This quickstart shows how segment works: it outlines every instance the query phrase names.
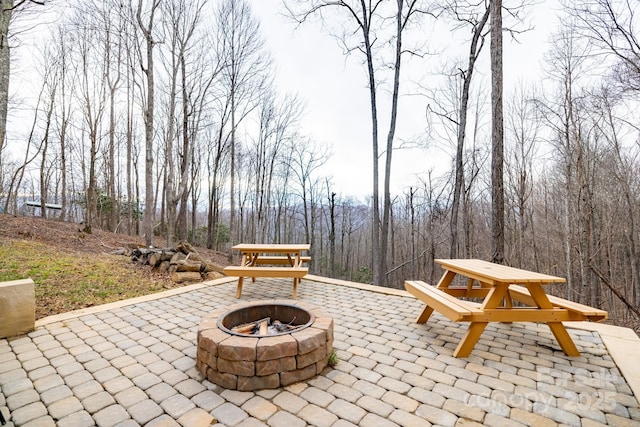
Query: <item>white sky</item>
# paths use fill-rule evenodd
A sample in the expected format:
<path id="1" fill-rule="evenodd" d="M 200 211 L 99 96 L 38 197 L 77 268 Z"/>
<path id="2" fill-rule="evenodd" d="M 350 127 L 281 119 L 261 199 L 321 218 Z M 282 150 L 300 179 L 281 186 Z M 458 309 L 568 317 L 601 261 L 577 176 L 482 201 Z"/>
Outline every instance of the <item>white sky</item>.
<path id="1" fill-rule="evenodd" d="M 261 23 L 262 31 L 277 68 L 276 80 L 282 92 L 298 92 L 306 101 L 306 109 L 302 124 L 303 132 L 318 142 L 332 146 L 333 156 L 325 172 L 332 177 L 338 192 L 345 196 L 366 196 L 372 192 L 371 167 L 372 160 L 370 107 L 364 67 L 357 56 L 345 58 L 336 40 L 316 23 L 310 23 L 296 29 L 292 23 L 282 17 L 281 0 L 261 0 L 250 2 L 255 15 Z M 542 57 L 547 48 L 549 34 L 556 25 L 557 0 L 546 0 L 532 8 L 531 22 L 535 29 L 519 36 L 520 44 L 512 42 L 508 34 L 504 34 L 505 101 L 509 91 L 521 81 L 537 83 Z M 449 156 L 438 149 L 432 147 L 428 149 L 400 150 L 393 153 L 392 193 L 402 192 L 417 183 L 416 174 L 424 174 L 431 168 L 441 171 L 449 167 Z M 401 98 L 396 138 L 409 139 L 425 132 L 425 98 L 405 96 Z M 429 67 L 433 70 L 442 59 L 431 57 L 421 63 L 413 62 L 413 70 L 403 63 L 405 79 L 401 83 L 406 89 L 412 78 L 409 73 L 416 75 Z M 379 143 L 382 148 L 386 143 L 388 108 L 382 108 L 379 113 L 382 123 L 379 129 Z M 489 84 L 488 60 L 483 59 L 478 66 L 476 78 L 484 79 Z M 443 28 L 439 42 L 445 47 L 453 37 Z M 488 57 L 488 39 L 482 56 Z M 452 49 L 445 49 L 448 55 Z"/>

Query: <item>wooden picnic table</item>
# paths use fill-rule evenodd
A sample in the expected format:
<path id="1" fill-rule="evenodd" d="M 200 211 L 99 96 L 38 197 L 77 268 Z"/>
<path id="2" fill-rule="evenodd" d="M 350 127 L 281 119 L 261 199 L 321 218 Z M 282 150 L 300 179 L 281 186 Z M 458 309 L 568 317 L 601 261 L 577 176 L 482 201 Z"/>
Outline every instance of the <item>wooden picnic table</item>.
<path id="1" fill-rule="evenodd" d="M 416 297 L 427 304 L 423 311 L 417 318 L 416 323 L 425 323 L 435 309 L 452 320 L 471 322 L 468 329 L 454 352 L 454 357 L 468 357 L 489 322 L 540 322 L 548 325 L 565 354 L 569 356 L 579 356 L 579 351 L 561 321 L 599 321 L 607 318 L 607 312 L 550 295 L 545 292 L 544 285 L 552 283 L 564 283 L 567 279 L 492 263 L 476 259 L 435 259 L 444 268 L 444 274 L 435 288 L 420 281 L 405 281 L 405 288 Z M 466 278 L 466 286 L 452 286 L 455 276 L 462 276 Z M 482 303 L 475 303 L 459 298 L 482 298 Z M 517 301 L 527 306 L 514 306 L 514 301 Z"/>
<path id="2" fill-rule="evenodd" d="M 256 277 L 272 277 L 293 278 L 293 299 L 297 298 L 297 285 L 308 272 L 308 267 L 303 267 L 303 263 L 310 261 L 310 257 L 301 254 L 310 249 L 310 244 L 251 244 L 241 243 L 231 248 L 241 252 L 242 258 L 240 266 L 229 266 L 224 269 L 225 274 L 231 276 L 239 276 L 236 297 L 240 299 L 244 277 L 251 277 L 255 283 Z"/>

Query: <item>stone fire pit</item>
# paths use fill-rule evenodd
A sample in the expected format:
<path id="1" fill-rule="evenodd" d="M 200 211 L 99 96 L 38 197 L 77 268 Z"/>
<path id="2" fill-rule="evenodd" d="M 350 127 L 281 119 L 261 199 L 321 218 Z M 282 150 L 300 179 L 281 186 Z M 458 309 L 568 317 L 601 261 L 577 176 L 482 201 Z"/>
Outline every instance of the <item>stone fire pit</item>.
<path id="1" fill-rule="evenodd" d="M 333 320 L 318 309 L 310 304 L 294 300 L 281 300 L 279 301 L 260 301 L 239 304 L 215 310 L 209 316 L 203 317 L 199 326 L 197 341 L 197 368 L 210 381 L 224 388 L 245 391 L 276 388 L 312 378 L 321 372 L 327 365 L 333 342 Z M 232 327 L 259 320 L 266 317 L 301 326 L 290 332 L 284 332 L 273 335 L 250 335 L 233 332 Z"/>

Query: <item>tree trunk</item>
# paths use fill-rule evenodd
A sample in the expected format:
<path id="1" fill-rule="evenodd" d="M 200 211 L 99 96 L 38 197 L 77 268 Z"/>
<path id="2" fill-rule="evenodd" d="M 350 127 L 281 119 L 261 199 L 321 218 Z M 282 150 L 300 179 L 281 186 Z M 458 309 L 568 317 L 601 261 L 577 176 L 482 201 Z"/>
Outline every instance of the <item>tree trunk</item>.
<path id="1" fill-rule="evenodd" d="M 235 177 L 236 162 L 235 161 L 236 144 L 235 137 L 235 93 L 232 87 L 231 98 L 231 140 L 230 163 L 230 210 L 229 231 L 230 243 L 228 251 L 228 261 L 233 262 L 233 254 L 232 247 L 236 240 L 235 221 L 236 223 L 236 211 L 235 188 L 236 184 Z"/>
<path id="2" fill-rule="evenodd" d="M 108 177 L 108 195 L 111 201 L 111 209 L 109 217 L 109 230 L 116 231 L 118 224 L 119 208 L 119 204 L 115 182 L 116 182 L 115 174 L 116 176 L 115 165 L 116 161 L 115 148 L 116 144 L 115 139 L 116 117 L 115 116 L 115 96 L 116 90 L 115 85 L 110 87 L 109 114 L 109 151 L 108 168 L 109 172 Z"/>
<path id="3" fill-rule="evenodd" d="M 153 245 L 153 241 L 155 209 L 155 199 L 153 189 L 153 165 L 154 161 L 153 144 L 154 120 L 154 67 L 153 50 L 155 43 L 152 32 L 154 21 L 154 14 L 159 4 L 159 0 L 153 0 L 151 7 L 147 27 L 142 23 L 142 2 L 138 2 L 137 16 L 137 20 L 139 27 L 143 33 L 145 39 L 146 49 L 146 65 L 143 69 L 147 82 L 147 104 L 144 112 L 145 134 L 145 198 L 144 229 L 145 243 L 148 247 Z"/>
<path id="4" fill-rule="evenodd" d="M 0 3 L 0 157 L 2 157 L 2 148 L 4 145 L 6 134 L 6 125 L 8 109 L 9 84 L 10 74 L 10 49 L 8 41 L 8 37 L 9 27 L 12 15 L 13 7 L 13 0 L 1 0 Z"/>
<path id="5" fill-rule="evenodd" d="M 330 277 L 335 277 L 335 245 L 336 229 L 335 206 L 335 199 L 336 193 L 332 192 L 329 199 L 330 219 L 329 246 L 330 244 L 329 253 L 329 271 Z"/>
<path id="6" fill-rule="evenodd" d="M 46 168 L 46 158 L 48 154 L 48 149 L 50 134 L 51 123 L 54 107 L 54 101 L 56 97 L 56 83 L 52 82 L 53 86 L 46 115 L 45 130 L 42 142 L 41 150 L 42 154 L 42 159 L 40 167 L 40 191 L 41 217 L 46 218 L 47 188 L 45 168 Z"/>
<path id="7" fill-rule="evenodd" d="M 183 142 L 182 153 L 182 158 L 180 166 L 179 201 L 179 209 L 176 221 L 176 231 L 178 240 L 186 240 L 188 237 L 188 226 L 187 222 L 189 187 L 189 174 L 192 161 L 192 154 L 190 133 L 191 129 L 189 121 L 189 109 L 187 88 L 186 69 L 186 59 L 183 51 L 181 53 L 180 60 L 182 84 L 182 138 Z M 194 211 L 197 206 L 193 206 Z"/>
<path id="8" fill-rule="evenodd" d="M 491 8 L 487 7 L 486 11 L 479 22 L 474 25 L 472 41 L 470 47 L 467 68 L 466 72 L 462 72 L 463 82 L 460 102 L 455 165 L 455 177 L 451 216 L 450 231 L 451 245 L 449 254 L 450 258 L 458 258 L 458 221 L 464 177 L 464 163 L 463 159 L 466 134 L 469 96 L 472 79 L 475 67 L 475 63 L 482 48 L 483 43 L 478 44 L 481 39 L 484 40 L 482 33 L 490 14 Z"/>
<path id="9" fill-rule="evenodd" d="M 502 0 L 491 0 L 491 66 L 492 84 L 491 89 L 492 111 L 492 261 L 501 265 L 504 261 L 504 197 L 503 174 L 504 143 L 503 138 L 503 75 L 502 52 Z"/>
<path id="10" fill-rule="evenodd" d="M 392 103 L 389 130 L 387 137 L 385 156 L 383 219 L 381 233 L 380 258 L 381 281 L 379 284 L 386 286 L 388 285 L 387 270 L 387 258 L 391 209 L 391 201 L 390 188 L 392 157 L 397 118 L 400 77 L 402 46 L 403 18 L 403 10 L 404 0 L 397 0 L 396 27 L 396 38 L 395 55 Z"/>
<path id="11" fill-rule="evenodd" d="M 372 143 L 373 189 L 372 212 L 372 274 L 372 281 L 374 285 L 381 285 L 381 272 L 379 260 L 381 256 L 380 243 L 380 226 L 379 195 L 379 171 L 378 158 L 379 154 L 378 141 L 377 97 L 376 92 L 376 83 L 371 42 L 369 38 L 370 25 L 370 21 L 364 16 L 363 33 L 367 64 L 369 83 L 370 104 L 372 121 Z M 363 10 L 363 16 L 366 15 L 366 10 Z"/>

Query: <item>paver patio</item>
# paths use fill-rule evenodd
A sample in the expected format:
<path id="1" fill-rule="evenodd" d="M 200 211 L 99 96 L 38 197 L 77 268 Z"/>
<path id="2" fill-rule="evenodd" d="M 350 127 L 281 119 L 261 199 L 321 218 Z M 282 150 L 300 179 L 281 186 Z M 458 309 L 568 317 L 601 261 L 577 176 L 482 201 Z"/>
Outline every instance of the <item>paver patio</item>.
<path id="1" fill-rule="evenodd" d="M 461 359 L 451 356 L 466 327 L 435 314 L 426 325 L 413 323 L 423 304 L 403 291 L 389 290 L 378 292 L 372 287 L 307 276 L 299 286 L 298 299 L 320 306 L 334 319 L 334 346 L 340 362 L 313 379 L 279 389 L 248 392 L 225 390 L 204 379 L 195 367 L 196 335 L 200 318 L 216 308 L 236 304 L 236 280 L 230 277 L 159 294 L 40 320 L 34 333 L 0 342 L 0 409 L 11 426 L 207 426 L 211 425 L 238 426 L 424 426 L 435 425 L 554 426 L 640 425 L 640 408 L 636 396 L 640 390 L 636 364 L 640 353 L 640 340 L 627 329 L 604 326 L 595 331 L 568 324 L 571 335 L 582 355 L 576 359 L 563 355 L 547 326 L 527 323 L 489 325 L 469 358 Z M 289 298 L 291 290 L 289 279 L 262 279 L 245 287 L 241 301 Z"/>

